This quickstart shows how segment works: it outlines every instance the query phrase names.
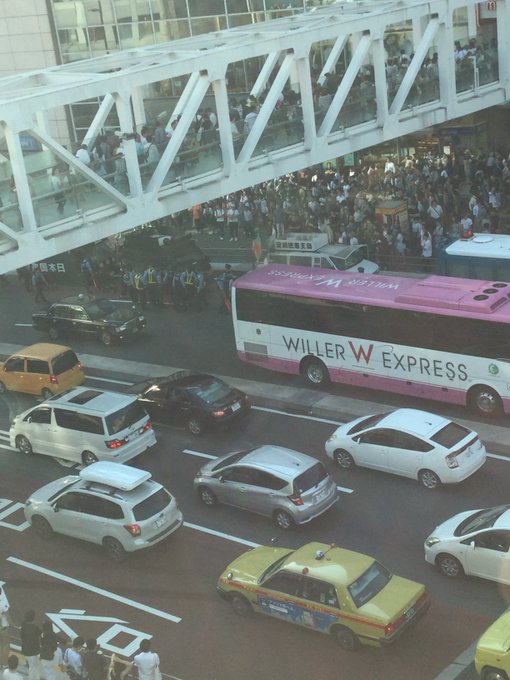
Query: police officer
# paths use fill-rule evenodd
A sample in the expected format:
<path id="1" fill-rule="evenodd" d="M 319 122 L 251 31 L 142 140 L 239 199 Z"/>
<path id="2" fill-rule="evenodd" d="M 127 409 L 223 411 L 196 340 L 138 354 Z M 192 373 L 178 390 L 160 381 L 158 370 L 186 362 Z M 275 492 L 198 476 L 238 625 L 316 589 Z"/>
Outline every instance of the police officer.
<path id="1" fill-rule="evenodd" d="M 184 310 L 186 310 L 193 306 L 196 294 L 197 286 L 197 275 L 193 265 L 188 265 L 180 277 L 182 288 L 184 292 Z"/>
<path id="2" fill-rule="evenodd" d="M 136 297 L 137 302 L 141 305 L 142 309 L 146 309 L 146 298 L 145 287 L 143 281 L 143 274 L 136 272 L 134 275 L 133 279 Z"/>
<path id="3" fill-rule="evenodd" d="M 160 292 L 161 280 L 160 274 L 152 264 L 145 271 L 142 276 L 142 282 L 146 291 L 147 300 L 155 307 L 160 306 L 161 298 Z"/>

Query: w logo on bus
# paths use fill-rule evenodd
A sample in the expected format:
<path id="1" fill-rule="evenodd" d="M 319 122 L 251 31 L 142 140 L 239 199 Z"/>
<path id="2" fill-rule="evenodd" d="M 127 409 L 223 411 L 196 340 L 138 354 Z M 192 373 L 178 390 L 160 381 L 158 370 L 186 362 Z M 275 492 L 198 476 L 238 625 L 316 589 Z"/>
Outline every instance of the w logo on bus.
<path id="1" fill-rule="evenodd" d="M 363 358 L 366 364 L 369 365 L 371 355 L 373 350 L 373 344 L 369 345 L 367 351 L 361 344 L 356 348 L 352 341 L 349 340 L 348 343 L 355 358 L 357 363 L 360 363 L 360 359 Z"/>

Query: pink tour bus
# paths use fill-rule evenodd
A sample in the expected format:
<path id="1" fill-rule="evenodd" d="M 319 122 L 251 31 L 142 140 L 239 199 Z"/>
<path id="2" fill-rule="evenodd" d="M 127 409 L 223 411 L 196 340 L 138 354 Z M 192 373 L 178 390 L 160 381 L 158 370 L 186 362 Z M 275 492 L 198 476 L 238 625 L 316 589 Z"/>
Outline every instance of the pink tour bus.
<path id="1" fill-rule="evenodd" d="M 252 271 L 235 280 L 232 291 L 232 309 L 237 351 L 240 359 L 280 372 L 303 375 L 312 385 L 319 386 L 331 381 L 466 405 L 487 416 L 510 411 L 510 283 L 434 276 L 421 279 L 314 269 L 296 266 L 269 265 Z"/>

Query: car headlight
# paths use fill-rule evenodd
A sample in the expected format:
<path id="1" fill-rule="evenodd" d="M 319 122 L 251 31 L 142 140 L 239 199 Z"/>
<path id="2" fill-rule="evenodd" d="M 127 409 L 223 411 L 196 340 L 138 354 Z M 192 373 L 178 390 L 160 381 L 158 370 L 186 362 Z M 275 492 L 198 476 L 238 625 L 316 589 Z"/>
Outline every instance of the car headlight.
<path id="1" fill-rule="evenodd" d="M 27 501 L 26 499 L 25 506 L 26 507 L 27 507 L 31 505 L 32 503 L 32 502 L 29 498 Z"/>
<path id="2" fill-rule="evenodd" d="M 118 332 L 123 332 L 127 330 L 127 328 L 126 324 L 124 324 L 122 325 L 115 330 Z"/>
<path id="3" fill-rule="evenodd" d="M 141 314 L 138 318 L 138 319 L 140 322 L 144 322 L 145 321 L 145 317 L 142 315 Z"/>
<path id="4" fill-rule="evenodd" d="M 326 443 L 330 443 L 331 441 L 335 440 L 337 436 L 336 433 L 334 433 L 328 438 Z"/>
<path id="5" fill-rule="evenodd" d="M 441 542 L 441 539 L 438 538 L 433 536 L 431 536 L 425 541 L 425 545 L 428 547 L 431 547 L 435 545 L 440 542 Z"/>

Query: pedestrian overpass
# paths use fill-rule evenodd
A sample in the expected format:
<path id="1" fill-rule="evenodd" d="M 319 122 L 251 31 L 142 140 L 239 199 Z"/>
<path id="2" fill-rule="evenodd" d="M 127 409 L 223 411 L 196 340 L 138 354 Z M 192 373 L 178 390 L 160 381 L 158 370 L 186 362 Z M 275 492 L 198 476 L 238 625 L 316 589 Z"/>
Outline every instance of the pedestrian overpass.
<path id="1" fill-rule="evenodd" d="M 471 0 L 361 0 L 328 6 L 313 12 L 108 55 L 0 79 L 0 273 L 44 259 L 240 189 L 508 101 L 509 97 L 510 0 L 478 4 Z M 88 120 L 84 141 L 91 150 L 105 134 L 116 134 L 120 156 L 87 166 L 77 158 L 67 133 L 70 107 Z M 169 137 L 168 143 L 155 143 L 145 158 L 134 135 L 147 123 L 154 128 L 157 120 Z M 251 112 L 248 126 L 231 119 L 233 101 L 248 98 Z M 207 108 L 217 112 L 217 126 L 200 123 L 208 115 Z M 470 49 L 454 54 L 455 40 Z M 242 91 L 247 78 L 251 92 Z M 395 35 L 403 49 L 395 50 Z"/>

